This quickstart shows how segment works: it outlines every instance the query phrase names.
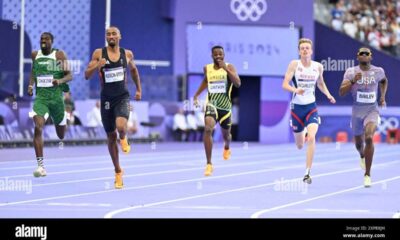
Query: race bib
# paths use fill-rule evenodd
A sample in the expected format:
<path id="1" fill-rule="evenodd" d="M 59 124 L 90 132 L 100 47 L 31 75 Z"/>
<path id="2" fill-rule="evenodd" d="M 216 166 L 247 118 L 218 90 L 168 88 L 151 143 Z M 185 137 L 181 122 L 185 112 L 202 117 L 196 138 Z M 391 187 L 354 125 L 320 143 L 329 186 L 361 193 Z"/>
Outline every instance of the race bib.
<path id="1" fill-rule="evenodd" d="M 53 82 L 54 78 L 53 75 L 40 75 L 42 76 L 37 76 L 37 87 L 53 87 L 52 80 Z"/>
<path id="2" fill-rule="evenodd" d="M 125 75 L 123 67 L 118 67 L 116 68 L 108 69 L 104 69 L 104 73 L 105 81 L 106 83 L 110 83 L 114 82 L 123 81 L 124 79 L 124 75 Z"/>
<path id="3" fill-rule="evenodd" d="M 226 93 L 226 85 L 225 81 L 216 81 L 214 82 L 210 82 L 208 83 L 209 89 L 208 89 L 210 93 Z"/>
<path id="4" fill-rule="evenodd" d="M 374 92 L 361 92 L 357 91 L 357 102 L 362 103 L 375 103 L 376 101 L 376 93 Z"/>
<path id="5" fill-rule="evenodd" d="M 306 83 L 301 82 L 298 82 L 298 88 L 301 88 L 305 90 L 314 90 L 315 88 L 315 82 L 309 82 L 311 83 L 304 82 Z"/>

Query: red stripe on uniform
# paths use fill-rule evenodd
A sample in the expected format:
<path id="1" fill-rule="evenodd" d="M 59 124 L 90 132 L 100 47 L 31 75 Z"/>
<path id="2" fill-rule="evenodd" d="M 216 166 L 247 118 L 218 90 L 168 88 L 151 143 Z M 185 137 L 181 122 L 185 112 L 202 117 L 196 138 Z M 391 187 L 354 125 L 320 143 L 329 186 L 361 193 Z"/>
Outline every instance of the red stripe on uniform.
<path id="1" fill-rule="evenodd" d="M 317 109 L 315 108 L 309 112 L 306 117 L 306 121 L 308 121 L 312 113 L 313 114 L 315 112 L 317 112 Z"/>
<path id="2" fill-rule="evenodd" d="M 292 111 L 291 110 L 291 114 L 302 126 L 303 128 L 304 126 L 304 124 L 302 120 Z"/>

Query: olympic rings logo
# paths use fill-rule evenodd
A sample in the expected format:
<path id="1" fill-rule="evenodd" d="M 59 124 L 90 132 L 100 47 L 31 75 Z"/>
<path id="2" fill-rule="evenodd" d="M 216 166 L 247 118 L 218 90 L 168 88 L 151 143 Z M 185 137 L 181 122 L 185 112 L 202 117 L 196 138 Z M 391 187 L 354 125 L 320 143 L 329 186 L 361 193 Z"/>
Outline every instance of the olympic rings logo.
<path id="1" fill-rule="evenodd" d="M 267 11 L 267 4 L 266 0 L 231 0 L 231 2 L 230 6 L 231 10 L 237 17 L 240 21 L 245 21 L 249 19 L 252 21 L 258 21 L 263 14 Z"/>
<path id="2" fill-rule="evenodd" d="M 389 129 L 397 129 L 399 126 L 399 120 L 395 117 L 391 117 L 387 118 L 381 117 L 381 120 L 377 128 L 378 133 L 386 135 L 384 134 L 388 133 L 386 131 Z"/>

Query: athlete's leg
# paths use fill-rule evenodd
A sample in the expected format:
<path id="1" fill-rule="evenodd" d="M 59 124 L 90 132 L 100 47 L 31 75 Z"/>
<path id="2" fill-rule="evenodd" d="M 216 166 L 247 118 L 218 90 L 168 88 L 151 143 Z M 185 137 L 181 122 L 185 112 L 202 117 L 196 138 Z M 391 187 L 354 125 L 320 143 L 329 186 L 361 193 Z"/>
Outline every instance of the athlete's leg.
<path id="1" fill-rule="evenodd" d="M 60 140 L 63 140 L 65 136 L 66 128 L 67 119 L 66 112 L 64 112 L 64 115 L 62 121 L 60 123 L 56 124 L 55 125 L 57 135 Z"/>
<path id="2" fill-rule="evenodd" d="M 34 138 L 33 143 L 34 147 L 38 166 L 34 172 L 32 174 L 36 177 L 43 177 L 47 175 L 46 171 L 44 167 L 43 146 L 43 129 L 45 122 L 45 118 L 41 116 L 37 115 L 33 117 L 33 119 L 35 124 L 34 133 Z"/>
<path id="3" fill-rule="evenodd" d="M 45 121 L 44 117 L 37 115 L 36 114 L 33 118 L 34 124 L 35 124 L 34 131 L 34 138 L 33 143 L 35 151 L 36 157 L 39 158 L 39 157 L 43 158 L 43 129 L 45 122 Z"/>
<path id="4" fill-rule="evenodd" d="M 57 135 L 60 140 L 63 140 L 65 136 L 66 129 L 66 125 L 55 125 Z"/>
<path id="5" fill-rule="evenodd" d="M 232 139 L 231 131 L 231 127 L 229 127 L 226 129 L 221 127 L 221 131 L 223 136 L 224 142 L 224 149 L 229 149 L 230 147 L 230 143 Z"/>
<path id="6" fill-rule="evenodd" d="M 219 111 L 218 115 L 221 116 L 222 116 L 219 121 L 224 142 L 223 159 L 226 160 L 230 159 L 231 156 L 230 143 L 232 139 L 231 130 L 231 111 L 228 112 L 224 111 Z"/>
<path id="7" fill-rule="evenodd" d="M 117 117 L 116 120 L 116 124 L 117 130 L 119 134 L 119 138 L 122 139 L 124 139 L 125 138 L 127 134 L 126 135 L 127 131 L 127 119 L 123 117 Z"/>
<path id="8" fill-rule="evenodd" d="M 315 151 L 315 147 L 316 143 L 315 137 L 318 130 L 319 125 L 316 123 L 312 123 L 307 126 L 308 139 L 307 144 L 306 163 L 306 167 L 307 169 L 311 169 L 314 155 Z"/>
<path id="9" fill-rule="evenodd" d="M 302 108 L 298 106 L 291 110 L 291 116 L 290 125 L 293 131 L 296 146 L 299 150 L 303 148 L 305 140 L 305 130 L 303 118 L 304 112 Z"/>
<path id="10" fill-rule="evenodd" d="M 357 135 L 359 136 L 355 136 L 355 146 L 360 155 L 360 158 L 363 158 L 364 156 L 364 136 L 362 135 Z"/>
<path id="11" fill-rule="evenodd" d="M 364 142 L 364 135 L 359 135 L 355 136 L 355 146 L 358 152 L 359 152 L 360 158 L 360 166 L 364 171 L 365 169 L 365 160 L 364 151 L 365 147 Z"/>
<path id="12" fill-rule="evenodd" d="M 127 98 L 120 100 L 120 101 L 115 107 L 114 113 L 116 117 L 116 127 L 119 134 L 120 142 L 122 150 L 125 153 L 129 153 L 131 148 L 128 141 L 127 132 L 127 124 L 129 117 L 130 111 L 130 107 L 129 98 Z"/>
<path id="13" fill-rule="evenodd" d="M 303 131 L 299 132 L 294 132 L 294 136 L 295 142 L 296 145 L 299 150 L 303 148 L 305 140 L 305 132 L 303 128 Z"/>
<path id="14" fill-rule="evenodd" d="M 228 128 L 223 128 L 221 125 L 221 129 L 224 141 L 223 159 L 225 160 L 229 160 L 231 156 L 230 144 L 232 137 L 231 132 L 231 128 L 229 125 Z"/>
<path id="15" fill-rule="evenodd" d="M 370 172 L 372 164 L 373 159 L 374 151 L 373 137 L 376 129 L 376 123 L 372 122 L 368 122 L 366 126 L 365 127 L 365 147 L 364 152 L 365 160 L 366 164 L 365 175 L 370 176 Z"/>
<path id="16" fill-rule="evenodd" d="M 212 155 L 213 137 L 212 134 L 216 123 L 213 117 L 209 116 L 206 116 L 205 119 L 205 125 L 204 134 L 204 138 L 203 138 L 206 156 L 207 160 L 207 164 L 212 164 L 212 163 L 211 159 Z"/>
<path id="17" fill-rule="evenodd" d="M 119 159 L 117 141 L 117 134 L 114 130 L 114 132 L 108 132 L 107 134 L 107 138 L 108 148 L 110 156 L 111 156 L 115 171 L 117 173 L 121 172 L 121 168 L 119 163 Z"/>

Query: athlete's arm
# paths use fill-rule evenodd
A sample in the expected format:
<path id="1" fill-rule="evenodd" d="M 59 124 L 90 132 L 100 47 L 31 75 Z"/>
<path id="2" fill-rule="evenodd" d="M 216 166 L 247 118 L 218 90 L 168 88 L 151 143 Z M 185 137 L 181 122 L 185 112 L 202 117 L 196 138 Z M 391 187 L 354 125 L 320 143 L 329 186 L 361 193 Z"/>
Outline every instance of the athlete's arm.
<path id="1" fill-rule="evenodd" d="M 222 60 L 221 67 L 226 71 L 229 78 L 232 82 L 235 87 L 238 88 L 240 87 L 241 83 L 241 81 L 234 66 L 231 64 L 225 65 L 227 64 L 223 61 Z"/>
<path id="2" fill-rule="evenodd" d="M 67 57 L 64 51 L 57 51 L 56 54 L 56 59 L 62 63 L 62 67 L 64 72 L 64 77 L 60 79 L 54 79 L 53 81 L 53 85 L 58 85 L 64 83 L 66 83 L 72 80 L 72 76 L 71 71 L 67 68 L 69 68 L 68 63 Z"/>
<path id="3" fill-rule="evenodd" d="M 382 79 L 379 83 L 380 93 L 379 106 L 386 106 L 386 102 L 385 99 L 388 85 L 388 81 L 386 77 Z"/>
<path id="4" fill-rule="evenodd" d="M 285 74 L 285 76 L 282 84 L 282 88 L 290 92 L 302 95 L 304 94 L 304 90 L 300 88 L 296 88 L 292 86 L 289 84 L 293 77 L 294 76 L 297 65 L 297 61 L 296 60 L 292 60 L 294 61 L 291 61 Z"/>
<path id="5" fill-rule="evenodd" d="M 141 91 L 142 91 L 141 87 L 141 83 L 138 69 L 134 62 L 134 56 L 131 50 L 126 50 L 128 62 L 128 65 L 130 69 L 131 76 L 134 82 L 136 87 L 135 100 L 140 100 L 141 98 Z"/>
<path id="6" fill-rule="evenodd" d="M 195 94 L 193 98 L 194 102 L 194 104 L 198 106 L 199 105 L 198 100 L 198 96 L 206 89 L 208 85 L 207 78 L 207 74 L 206 67 L 204 67 L 203 72 L 204 72 L 204 76 L 203 80 Z"/>
<path id="7" fill-rule="evenodd" d="M 32 65 L 31 72 L 29 80 L 28 91 L 28 95 L 31 96 L 33 95 L 34 78 L 33 73 L 33 63 L 37 55 L 37 51 L 33 51 L 31 55 L 32 61 Z"/>
<path id="8" fill-rule="evenodd" d="M 106 61 L 104 58 L 100 59 L 101 57 L 101 49 L 97 49 L 93 52 L 92 57 L 92 58 L 88 65 L 87 69 L 85 71 L 85 79 L 88 80 L 89 80 L 95 71 L 97 69 L 105 65 Z"/>
<path id="9" fill-rule="evenodd" d="M 351 89 L 352 85 L 353 85 L 359 80 L 363 77 L 362 76 L 361 72 L 360 72 L 356 74 L 353 79 L 346 79 L 346 72 L 345 74 L 345 78 L 342 83 L 339 90 L 339 95 L 342 96 L 346 95 Z"/>
<path id="10" fill-rule="evenodd" d="M 331 95 L 324 81 L 323 76 L 323 68 L 322 64 L 319 64 L 319 70 L 320 74 L 318 79 L 317 80 L 317 85 L 321 92 L 323 92 L 330 101 L 332 104 L 336 103 L 336 102 L 335 98 Z"/>

